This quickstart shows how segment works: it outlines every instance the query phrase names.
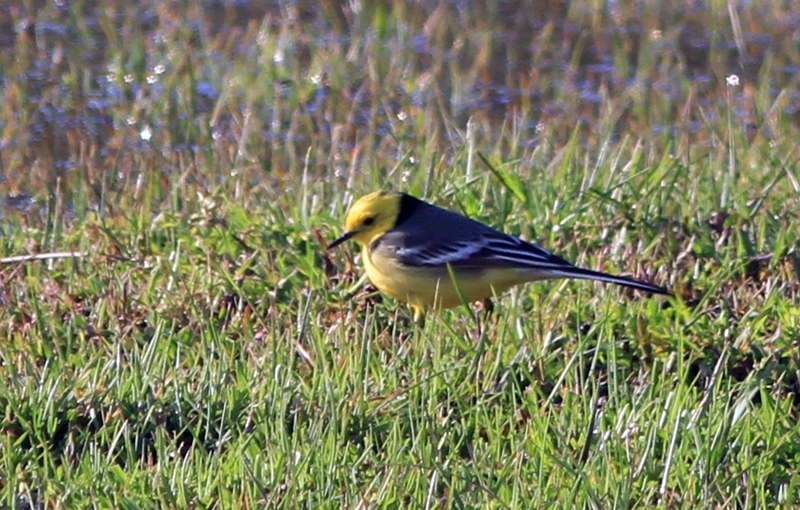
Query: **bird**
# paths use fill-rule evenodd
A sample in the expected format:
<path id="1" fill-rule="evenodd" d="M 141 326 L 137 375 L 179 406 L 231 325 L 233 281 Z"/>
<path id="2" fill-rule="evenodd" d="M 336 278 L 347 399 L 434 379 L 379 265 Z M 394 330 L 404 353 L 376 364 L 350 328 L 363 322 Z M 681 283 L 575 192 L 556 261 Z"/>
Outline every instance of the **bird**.
<path id="1" fill-rule="evenodd" d="M 381 189 L 361 197 L 350 208 L 345 219 L 345 232 L 327 246 L 329 251 L 349 240 L 356 241 L 362 247 L 362 258 L 368 278 L 383 293 L 409 305 L 414 310 L 414 322 L 423 326 L 427 310 L 452 308 L 466 302 L 484 301 L 488 304 L 491 298 L 516 285 L 534 281 L 566 278 L 595 280 L 629 287 L 653 294 L 671 295 L 667 288 L 623 276 L 618 276 L 579 267 L 541 247 L 495 229 L 458 213 L 444 209 L 402 192 Z"/>

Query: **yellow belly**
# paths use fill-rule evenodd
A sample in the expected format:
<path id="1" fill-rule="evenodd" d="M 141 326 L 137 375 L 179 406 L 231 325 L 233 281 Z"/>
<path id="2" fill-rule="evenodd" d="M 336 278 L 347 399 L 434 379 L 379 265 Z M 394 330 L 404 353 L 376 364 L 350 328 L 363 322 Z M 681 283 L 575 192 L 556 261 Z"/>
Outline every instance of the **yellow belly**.
<path id="1" fill-rule="evenodd" d="M 463 303 L 447 269 L 415 268 L 403 266 L 394 260 L 383 258 L 376 265 L 375 254 L 371 257 L 366 248 L 362 253 L 367 274 L 372 283 L 382 292 L 398 300 L 409 304 L 416 308 L 451 308 Z M 468 303 L 489 298 L 527 280 L 519 271 L 507 268 L 459 271 L 455 273 L 455 280 L 459 290 Z"/>

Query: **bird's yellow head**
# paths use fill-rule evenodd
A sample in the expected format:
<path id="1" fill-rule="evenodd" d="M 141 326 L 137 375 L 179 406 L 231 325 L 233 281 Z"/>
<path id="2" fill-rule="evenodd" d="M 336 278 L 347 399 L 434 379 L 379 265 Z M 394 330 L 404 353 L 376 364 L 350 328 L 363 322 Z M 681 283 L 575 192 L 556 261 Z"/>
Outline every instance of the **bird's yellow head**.
<path id="1" fill-rule="evenodd" d="M 345 233 L 329 245 L 327 249 L 332 249 L 346 241 L 352 239 L 363 245 L 368 245 L 375 239 L 394 227 L 400 211 L 402 194 L 394 191 L 377 191 L 363 197 L 356 201 L 348 211 L 345 222 Z"/>

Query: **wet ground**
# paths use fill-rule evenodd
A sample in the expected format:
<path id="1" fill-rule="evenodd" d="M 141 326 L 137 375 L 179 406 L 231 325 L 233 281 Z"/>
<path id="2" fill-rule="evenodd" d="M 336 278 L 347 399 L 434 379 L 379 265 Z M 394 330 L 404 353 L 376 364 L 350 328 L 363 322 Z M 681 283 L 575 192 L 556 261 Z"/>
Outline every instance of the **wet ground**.
<path id="1" fill-rule="evenodd" d="M 136 178 L 136 167 L 126 163 L 128 154 L 166 151 L 240 150 L 243 116 L 259 120 L 250 134 L 265 142 L 250 151 L 254 159 L 268 160 L 273 170 L 294 170 L 314 146 L 334 156 L 314 159 L 320 172 L 345 168 L 352 159 L 380 152 L 382 139 L 421 132 L 413 123 L 437 123 L 429 131 L 442 151 L 463 142 L 467 126 L 479 133 L 477 144 L 489 144 L 513 131 L 515 144 L 529 148 L 541 143 L 564 145 L 578 124 L 586 146 L 633 137 L 668 143 L 679 139 L 702 143 L 716 137 L 713 127 L 727 114 L 752 137 L 773 138 L 776 130 L 800 122 L 800 12 L 789 3 L 732 2 L 726 10 L 699 2 L 609 2 L 599 11 L 582 2 L 546 1 L 480 1 L 363 3 L 328 0 L 324 2 L 84 2 L 80 6 L 67 2 L 8 3 L 0 8 L 0 78 L 2 82 L 0 169 L 6 206 L 23 207 L 72 172 L 81 171 L 96 188 Z M 726 79 L 734 75 L 739 83 L 734 90 Z"/>

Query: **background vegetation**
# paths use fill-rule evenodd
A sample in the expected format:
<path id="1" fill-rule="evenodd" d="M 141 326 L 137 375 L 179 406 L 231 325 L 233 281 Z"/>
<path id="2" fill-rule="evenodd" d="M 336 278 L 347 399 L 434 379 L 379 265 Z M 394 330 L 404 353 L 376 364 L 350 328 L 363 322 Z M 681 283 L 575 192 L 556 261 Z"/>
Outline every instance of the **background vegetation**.
<path id="1" fill-rule="evenodd" d="M 0 6 L 0 256 L 69 252 L 78 256 L 3 263 L 0 273 L 0 507 L 243 508 L 504 508 L 795 507 L 800 501 L 800 372 L 798 123 L 800 119 L 800 22 L 793 2 L 488 1 L 48 2 L 30 0 Z M 363 280 L 356 251 L 326 252 L 352 199 L 382 186 L 402 189 L 544 245 L 580 265 L 647 279 L 674 289 L 675 299 L 654 298 L 583 281 L 525 285 L 499 300 L 496 314 L 483 324 L 476 310 L 448 310 L 415 329 L 405 309 L 380 296 Z"/>

